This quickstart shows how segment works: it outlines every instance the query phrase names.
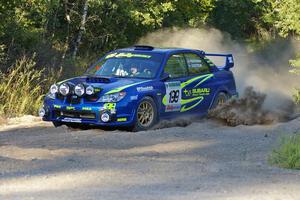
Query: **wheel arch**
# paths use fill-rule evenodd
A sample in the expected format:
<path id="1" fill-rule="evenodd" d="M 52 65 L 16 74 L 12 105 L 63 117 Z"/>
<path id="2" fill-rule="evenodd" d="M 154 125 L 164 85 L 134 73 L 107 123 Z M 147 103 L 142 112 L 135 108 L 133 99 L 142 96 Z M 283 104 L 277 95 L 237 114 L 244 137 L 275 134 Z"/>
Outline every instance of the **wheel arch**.
<path id="1" fill-rule="evenodd" d="M 220 87 L 214 94 L 214 95 L 211 102 L 210 101 L 209 109 L 211 109 L 214 103 L 217 96 L 221 93 L 225 93 L 226 95 L 230 95 L 230 93 L 228 89 L 225 88 L 227 87 Z"/>
<path id="2" fill-rule="evenodd" d="M 158 96 L 153 93 L 148 93 L 150 94 L 146 94 L 141 98 L 140 102 L 143 98 L 148 97 L 152 98 L 156 106 L 157 112 L 158 121 L 160 117 L 160 113 L 159 111 L 161 108 L 161 104 L 158 98 Z"/>

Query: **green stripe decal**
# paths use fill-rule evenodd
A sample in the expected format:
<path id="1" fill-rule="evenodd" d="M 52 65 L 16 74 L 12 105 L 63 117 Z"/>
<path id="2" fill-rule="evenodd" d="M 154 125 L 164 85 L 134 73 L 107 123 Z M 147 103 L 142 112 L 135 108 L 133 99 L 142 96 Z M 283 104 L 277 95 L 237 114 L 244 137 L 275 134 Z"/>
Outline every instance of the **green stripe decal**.
<path id="1" fill-rule="evenodd" d="M 195 81 L 200 80 L 198 79 L 205 78 L 199 82 L 195 87 L 199 85 L 210 78 L 214 76 L 213 74 L 207 74 L 205 75 L 198 76 L 189 80 L 185 82 L 181 83 L 181 89 L 182 89 L 188 85 L 194 82 Z"/>
<path id="2" fill-rule="evenodd" d="M 192 109 L 201 103 L 204 99 L 204 97 L 202 96 L 197 96 L 199 97 L 195 97 L 188 99 L 181 99 L 181 107 L 180 112 L 184 112 Z M 200 81 L 192 88 L 194 88 L 200 85 L 214 76 L 213 74 L 205 74 L 207 75 L 203 75 L 195 77 L 185 82 L 181 83 L 181 90 L 182 90 L 187 86 L 195 82 L 196 81 Z M 165 105 L 167 105 L 166 99 L 166 95 L 165 95 L 162 100 L 162 103 Z M 190 106 L 185 105 L 194 102 L 196 101 L 197 102 Z"/>
<path id="3" fill-rule="evenodd" d="M 140 82 L 127 85 L 114 89 L 107 92 L 104 94 L 111 94 L 115 93 L 120 92 L 125 89 L 129 87 L 137 85 L 151 81 L 152 80 L 145 80 L 147 81 L 142 81 Z"/>
<path id="4" fill-rule="evenodd" d="M 187 105 L 183 105 L 180 110 L 180 112 L 184 112 L 189 110 L 195 107 L 202 102 L 204 98 L 203 96 L 199 96 L 199 97 L 191 99 L 186 99 L 188 100 L 181 99 L 183 100 L 180 100 L 185 102 L 181 104 L 186 104 L 196 100 L 200 100 L 199 101 L 191 106 L 187 107 L 185 106 Z"/>
<path id="5" fill-rule="evenodd" d="M 193 87 L 196 87 L 198 86 L 207 80 L 213 77 L 215 75 L 211 74 L 208 74 L 207 77 L 206 77 L 197 84 Z"/>

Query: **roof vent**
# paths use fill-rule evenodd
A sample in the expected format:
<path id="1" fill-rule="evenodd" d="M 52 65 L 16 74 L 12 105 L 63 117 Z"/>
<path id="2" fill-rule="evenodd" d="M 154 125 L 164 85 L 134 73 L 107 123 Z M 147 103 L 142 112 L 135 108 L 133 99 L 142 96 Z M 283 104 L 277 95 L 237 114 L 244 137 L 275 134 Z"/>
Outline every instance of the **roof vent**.
<path id="1" fill-rule="evenodd" d="M 110 83 L 110 79 L 103 77 L 97 77 L 89 76 L 86 78 L 86 82 L 89 83 Z"/>
<path id="2" fill-rule="evenodd" d="M 203 55 L 204 56 L 206 54 L 205 51 L 201 50 L 196 50 L 201 54 L 199 55 Z"/>
<path id="3" fill-rule="evenodd" d="M 153 46 L 143 45 L 135 45 L 134 48 L 134 50 L 149 50 L 150 51 L 154 49 L 154 47 Z"/>

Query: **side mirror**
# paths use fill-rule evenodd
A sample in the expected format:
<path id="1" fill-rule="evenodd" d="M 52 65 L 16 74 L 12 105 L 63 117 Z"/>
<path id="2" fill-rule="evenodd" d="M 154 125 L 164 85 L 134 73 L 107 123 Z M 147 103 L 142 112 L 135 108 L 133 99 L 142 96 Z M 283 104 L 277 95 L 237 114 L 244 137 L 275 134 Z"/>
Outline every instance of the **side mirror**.
<path id="1" fill-rule="evenodd" d="M 163 73 L 161 77 L 161 81 L 165 81 L 170 78 L 170 75 L 167 73 Z"/>

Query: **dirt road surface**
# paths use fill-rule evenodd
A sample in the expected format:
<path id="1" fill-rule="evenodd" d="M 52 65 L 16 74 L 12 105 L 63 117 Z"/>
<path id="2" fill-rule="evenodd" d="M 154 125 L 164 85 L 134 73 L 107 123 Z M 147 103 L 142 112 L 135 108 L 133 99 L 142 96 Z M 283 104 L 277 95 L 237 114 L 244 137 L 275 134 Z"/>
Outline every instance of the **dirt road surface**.
<path id="1" fill-rule="evenodd" d="M 107 131 L 94 129 L 85 131 L 71 130 L 65 127 L 53 128 L 50 123 L 31 121 L 23 123 L 0 126 L 0 199 L 26 200 L 37 199 L 73 199 L 80 200 L 84 199 L 123 200 L 163 200 L 223 199 L 234 200 L 300 200 L 300 171 L 281 169 L 269 165 L 267 161 L 268 156 L 280 136 L 300 132 L 300 117 L 290 122 L 263 126 L 249 126 L 227 127 L 212 121 L 195 122 L 187 127 L 176 127 L 143 132 Z"/>

